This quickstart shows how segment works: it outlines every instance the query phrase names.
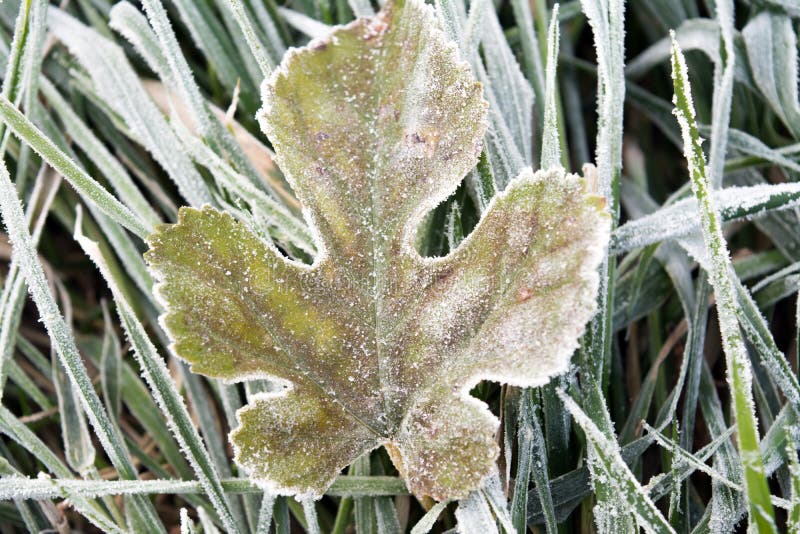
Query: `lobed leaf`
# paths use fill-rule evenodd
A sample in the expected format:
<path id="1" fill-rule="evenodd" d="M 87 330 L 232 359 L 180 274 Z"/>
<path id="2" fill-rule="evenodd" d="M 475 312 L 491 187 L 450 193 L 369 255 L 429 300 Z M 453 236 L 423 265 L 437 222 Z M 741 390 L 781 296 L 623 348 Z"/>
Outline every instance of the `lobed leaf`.
<path id="1" fill-rule="evenodd" d="M 167 311 L 162 319 L 177 355 L 191 363 L 193 371 L 233 382 L 267 378 L 284 386 L 252 397 L 251 403 L 238 412 L 240 426 L 230 435 L 239 461 L 258 483 L 278 493 L 319 496 L 329 487 L 341 469 L 366 452 L 384 445 L 413 494 L 442 500 L 461 497 L 480 486 L 493 469 L 498 450 L 494 437 L 498 422 L 485 405 L 468 395 L 471 388 L 483 378 L 521 386 L 540 386 L 565 369 L 596 303 L 597 271 L 610 230 L 603 200 L 586 192 L 583 180 L 558 168 L 535 174 L 528 168 L 491 201 L 475 230 L 448 257 L 422 258 L 413 245 L 422 217 L 451 194 L 479 158 L 487 108 L 478 85 L 439 27 L 432 10 L 418 0 L 389 3 L 379 14 L 337 29 L 327 38 L 291 52 L 263 88 L 264 107 L 258 119 L 274 146 L 278 162 L 304 207 L 319 252 L 311 266 L 291 261 L 230 215 L 210 207 L 181 209 L 178 224 L 161 226 L 149 239 L 148 263 L 159 282 L 158 293 Z"/>

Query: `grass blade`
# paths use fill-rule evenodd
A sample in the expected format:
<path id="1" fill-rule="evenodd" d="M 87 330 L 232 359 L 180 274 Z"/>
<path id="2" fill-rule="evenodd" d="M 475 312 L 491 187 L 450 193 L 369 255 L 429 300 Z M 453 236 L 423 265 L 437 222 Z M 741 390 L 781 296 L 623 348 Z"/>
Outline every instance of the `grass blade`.
<path id="1" fill-rule="evenodd" d="M 275 65 L 269 55 L 265 52 L 261 43 L 255 34 L 253 26 L 241 0 L 227 0 L 233 14 L 243 33 L 251 52 L 255 58 L 259 66 L 263 78 L 269 77 Z"/>
<path id="2" fill-rule="evenodd" d="M 276 496 L 265 492 L 263 496 L 258 518 L 258 522 L 255 530 L 255 534 L 269 534 L 271 523 L 272 525 L 273 512 L 275 505 Z"/>
<path id="3" fill-rule="evenodd" d="M 613 232 L 610 247 L 612 254 L 618 254 L 665 240 L 678 239 L 697 234 L 699 228 L 697 222 L 698 212 L 697 201 L 693 198 L 681 200 L 661 208 L 651 214 L 628 222 Z M 721 222 L 733 221 L 751 217 L 756 218 L 775 211 L 790 210 L 800 205 L 800 183 L 783 183 L 772 185 L 760 185 L 740 187 L 728 187 L 710 194 L 720 213 Z"/>
<path id="4" fill-rule="evenodd" d="M 122 118 L 137 142 L 141 143 L 167 172 L 178 187 L 183 197 L 194 206 L 212 202 L 212 197 L 205 183 L 182 151 L 166 120 L 143 89 L 138 77 L 126 58 L 122 49 L 64 12 L 54 8 L 49 11 L 50 29 L 53 35 L 66 45 L 90 74 L 95 90 L 103 102 Z"/>
<path id="5" fill-rule="evenodd" d="M 62 363 L 88 415 L 96 434 L 122 478 L 127 479 L 137 479 L 136 472 L 118 429 L 111 421 L 91 383 L 69 328 L 62 317 L 48 288 L 44 273 L 37 257 L 16 192 L 4 164 L 0 164 L 0 208 L 10 237 L 20 261 L 20 269 L 24 274 L 36 305 Z M 141 498 L 134 498 L 133 509 L 152 532 L 162 532 L 163 528 L 151 503 Z M 0 99 L 0 110 L 5 104 L 14 109 L 7 100 Z"/>
<path id="6" fill-rule="evenodd" d="M 68 135 L 88 156 L 103 174 L 112 186 L 123 203 L 150 227 L 163 222 L 136 186 L 118 160 L 110 152 L 106 147 L 76 114 L 48 79 L 42 78 L 40 82 L 42 93 L 47 100 L 51 108 L 60 118 Z"/>
<path id="7" fill-rule="evenodd" d="M 411 534 L 428 534 L 441 514 L 450 502 L 445 501 L 437 503 L 429 509 L 426 513 L 415 525 L 411 530 Z"/>
<path id="8" fill-rule="evenodd" d="M 719 23 L 722 40 L 719 62 L 715 64 L 714 77 L 714 86 L 711 133 L 711 142 L 708 166 L 708 175 L 712 189 L 719 189 L 722 185 L 733 92 L 736 53 L 734 49 L 734 8 L 732 0 L 718 0 L 716 4 L 717 18 Z"/>
<path id="9" fill-rule="evenodd" d="M 640 525 L 648 531 L 661 533 L 663 532 L 674 533 L 673 529 L 640 485 L 620 455 L 617 444 L 607 438 L 604 434 L 584 412 L 571 397 L 567 396 L 563 391 L 559 391 L 559 396 L 567 409 L 584 432 L 590 446 L 590 454 L 589 465 L 593 478 L 602 477 L 615 491 L 616 498 L 613 507 L 617 514 L 631 513 L 635 515 Z M 599 525 L 604 524 L 602 517 L 597 519 Z M 625 495 L 624 501 L 619 499 L 619 495 Z"/>
<path id="10" fill-rule="evenodd" d="M 547 40 L 547 57 L 545 87 L 544 121 L 540 168 L 547 170 L 554 166 L 560 165 L 561 160 L 556 91 L 556 74 L 560 35 L 559 30 L 558 11 L 559 5 L 555 4 L 551 17 Z"/>
<path id="11" fill-rule="evenodd" d="M 607 207 L 612 217 L 612 231 L 616 226 L 619 215 L 619 185 L 621 174 L 622 127 L 625 92 L 624 61 L 624 5 L 622 0 L 581 0 L 581 5 L 592 29 L 597 57 L 598 91 L 598 102 L 597 106 L 599 121 L 596 146 L 597 192 L 606 199 Z M 608 383 L 611 359 L 611 336 L 614 301 L 615 257 L 611 253 L 600 268 L 600 286 L 598 300 L 599 311 L 588 327 L 587 339 L 593 368 L 584 370 L 593 374 L 593 379 L 601 388 Z"/>
<path id="12" fill-rule="evenodd" d="M 125 329 L 152 393 L 163 413 L 172 432 L 175 436 L 226 528 L 231 533 L 239 530 L 231 512 L 229 504 L 221 486 L 220 479 L 207 450 L 204 446 L 184 403 L 177 391 L 166 367 L 136 316 L 109 271 L 105 260 L 96 244 L 81 234 L 80 216 L 76 222 L 75 238 L 103 275 L 112 292 L 121 321 Z"/>
<path id="13" fill-rule="evenodd" d="M 798 56 L 797 39 L 790 18 L 776 11 L 764 10 L 749 21 L 742 31 L 750 66 L 753 70 L 753 77 L 757 86 L 775 113 L 785 124 L 795 139 L 800 139 L 800 105 L 797 86 L 798 70 Z"/>
<path id="14" fill-rule="evenodd" d="M 141 238 L 145 236 L 151 231 L 149 227 L 68 157 L 49 139 L 24 116 L 7 99 L 0 97 L 0 119 L 12 129 L 20 138 L 27 143 L 38 153 L 56 170 L 62 175 L 83 195 L 111 218 Z"/>
<path id="15" fill-rule="evenodd" d="M 705 157 L 699 139 L 684 58 L 677 44 L 673 41 L 672 63 L 676 113 L 683 134 L 685 155 L 688 162 L 692 188 L 700 208 L 699 212 L 705 245 L 710 261 L 710 280 L 717 299 L 717 307 L 726 360 L 729 384 L 732 395 L 732 405 L 738 429 L 737 436 L 749 503 L 751 524 L 757 525 L 760 532 L 774 532 L 776 528 L 771 501 L 758 444 L 759 440 L 752 396 L 752 378 L 749 360 L 736 317 L 737 306 L 734 286 L 730 279 L 732 275 L 727 245 L 722 234 L 720 218 L 710 196 L 710 183 L 706 171 Z"/>
<path id="16" fill-rule="evenodd" d="M 43 486 L 49 486 L 48 496 L 43 498 L 53 499 L 67 497 L 78 511 L 91 522 L 103 531 L 118 534 L 123 534 L 125 530 L 111 520 L 98 504 L 89 500 L 94 497 L 86 497 L 64 485 L 74 480 L 70 471 L 52 451 L 29 429 L 4 407 L 0 407 L 0 431 L 18 443 L 37 458 L 48 470 L 56 476 L 56 480 L 49 479 L 35 480 L 24 478 L 19 478 L 15 480 L 13 485 L 6 482 L 0 486 L 0 499 L 31 498 L 29 491 L 29 483 L 36 482 Z"/>
<path id="17" fill-rule="evenodd" d="M 66 373 L 54 350 L 51 349 L 53 377 L 58 403 L 58 409 L 65 455 L 68 464 L 73 470 L 85 475 L 95 463 L 95 450 L 92 444 L 85 419 L 84 413 L 80 406 L 80 402 Z M 61 283 L 57 281 L 56 285 L 65 313 L 65 321 L 68 325 L 72 324 L 71 306 L 66 290 Z"/>
<path id="18" fill-rule="evenodd" d="M 461 500 L 455 513 L 458 524 L 458 531 L 463 534 L 497 534 L 498 530 L 489 505 L 481 491 L 473 491 L 466 498 Z"/>

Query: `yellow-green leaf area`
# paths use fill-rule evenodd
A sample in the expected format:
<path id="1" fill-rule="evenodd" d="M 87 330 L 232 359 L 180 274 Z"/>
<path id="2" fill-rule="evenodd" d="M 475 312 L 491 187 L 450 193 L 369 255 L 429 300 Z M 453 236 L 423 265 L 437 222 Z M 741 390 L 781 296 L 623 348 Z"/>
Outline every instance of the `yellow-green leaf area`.
<path id="1" fill-rule="evenodd" d="M 329 37 L 290 52 L 262 89 L 264 105 L 258 119 L 275 149 L 276 159 L 300 201 L 320 251 L 311 266 L 293 261 L 249 230 L 246 224 L 210 207 L 182 209 L 177 224 L 161 226 L 150 238 L 147 257 L 166 311 L 161 321 L 173 340 L 173 350 L 197 372 L 235 382 L 265 377 L 285 386 L 277 392 L 258 395 L 238 413 L 240 425 L 230 435 L 239 462 L 259 484 L 284 494 L 321 496 L 345 466 L 366 452 L 384 445 L 412 493 L 441 500 L 464 496 L 490 474 L 499 451 L 494 436 L 499 422 L 486 405 L 468 394 L 472 386 L 485 379 L 521 386 L 536 386 L 565 371 L 585 324 L 594 312 L 598 279 L 596 271 L 608 241 L 609 221 L 601 200 L 586 191 L 584 179 L 556 168 L 544 173 L 524 170 L 488 207 L 476 228 L 458 248 L 442 258 L 422 258 L 412 244 L 422 217 L 449 196 L 476 163 L 486 127 L 486 107 L 480 86 L 441 30 L 430 7 L 418 0 L 389 3 L 379 14 L 336 29 Z"/>

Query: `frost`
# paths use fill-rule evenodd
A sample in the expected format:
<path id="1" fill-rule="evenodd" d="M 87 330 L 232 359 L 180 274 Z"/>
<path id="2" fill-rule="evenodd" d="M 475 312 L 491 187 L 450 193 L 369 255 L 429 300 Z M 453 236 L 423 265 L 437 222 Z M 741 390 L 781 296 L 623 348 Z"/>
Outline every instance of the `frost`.
<path id="1" fill-rule="evenodd" d="M 57 8 L 48 9 L 49 30 L 77 57 L 81 64 L 89 73 L 99 97 L 110 106 L 125 122 L 131 136 L 149 151 L 176 184 L 182 196 L 195 206 L 213 200 L 201 177 L 181 148 L 167 121 L 145 92 L 136 73 L 128 61 L 122 48 Z"/>
<path id="2" fill-rule="evenodd" d="M 560 164 L 561 158 L 556 97 L 556 77 L 560 34 L 558 16 L 559 4 L 555 4 L 551 18 L 547 42 L 547 57 L 545 87 L 546 85 L 544 112 L 544 121 L 540 168 L 547 169 Z"/>
<path id="3" fill-rule="evenodd" d="M 172 339 L 174 353 L 191 363 L 193 371 L 235 382 L 265 377 L 286 387 L 254 398 L 238 415 L 240 426 L 230 435 L 239 460 L 256 482 L 278 493 L 319 497 L 343 468 L 368 450 L 385 446 L 412 493 L 441 500 L 464 497 L 492 474 L 498 449 L 494 436 L 498 423 L 485 404 L 469 396 L 470 387 L 486 379 L 522 386 L 538 386 L 567 369 L 570 355 L 595 307 L 599 266 L 610 231 L 602 199 L 587 193 L 582 179 L 559 168 L 535 174 L 528 168 L 488 205 L 480 224 L 448 257 L 422 258 L 413 246 L 418 225 L 429 211 L 449 196 L 476 162 L 486 127 L 486 105 L 467 65 L 458 60 L 455 46 L 446 40 L 430 9 L 419 0 L 391 3 L 374 17 L 361 19 L 304 48 L 291 51 L 263 88 L 264 107 L 258 119 L 274 146 L 278 162 L 301 202 L 320 251 L 311 266 L 291 261 L 233 217 L 209 207 L 181 209 L 178 224 L 161 226 L 149 240 L 148 262 L 159 282 L 158 293 L 168 312 L 161 319 Z"/>
<path id="4" fill-rule="evenodd" d="M 611 495 L 626 496 L 620 499 L 599 500 L 593 511 L 599 533 L 612 531 L 612 527 L 622 521 L 630 523 L 633 518 L 647 532 L 675 533 L 674 530 L 625 463 L 616 442 L 605 435 L 571 397 L 562 390 L 556 392 L 566 408 L 584 432 L 588 446 L 588 465 L 595 486 L 604 485 Z M 634 531 L 633 527 L 622 531 Z"/>
<path id="5" fill-rule="evenodd" d="M 695 118 L 695 114 L 684 56 L 677 44 L 672 32 L 672 59 L 675 113 L 681 127 L 685 156 L 687 160 L 692 189 L 698 205 L 698 212 L 710 281 L 716 295 L 718 319 L 726 362 L 727 380 L 732 393 L 731 403 L 737 426 L 737 442 L 743 470 L 747 497 L 749 501 L 750 524 L 760 531 L 774 531 L 774 515 L 771 504 L 769 488 L 764 473 L 762 457 L 758 448 L 759 437 L 754 400 L 752 396 L 752 372 L 747 351 L 737 318 L 738 307 L 729 252 L 722 232 L 720 212 L 710 193 L 712 185 L 707 173 L 707 169 Z M 716 517 L 723 519 L 730 515 L 726 513 Z"/>
<path id="6" fill-rule="evenodd" d="M 665 240 L 701 238 L 697 199 L 690 197 L 664 207 L 651 214 L 629 221 L 614 231 L 610 247 L 612 252 L 618 254 Z M 796 209 L 800 204 L 800 183 L 781 183 L 779 184 L 762 184 L 751 186 L 736 186 L 714 191 L 710 193 L 724 221 L 743 219 L 751 220 L 763 217 L 773 212 Z"/>
<path id="7" fill-rule="evenodd" d="M 457 533 L 462 534 L 497 534 L 498 530 L 490 509 L 489 505 L 483 493 L 477 491 L 472 493 L 465 499 L 461 501 L 455 513 L 458 523 Z"/>

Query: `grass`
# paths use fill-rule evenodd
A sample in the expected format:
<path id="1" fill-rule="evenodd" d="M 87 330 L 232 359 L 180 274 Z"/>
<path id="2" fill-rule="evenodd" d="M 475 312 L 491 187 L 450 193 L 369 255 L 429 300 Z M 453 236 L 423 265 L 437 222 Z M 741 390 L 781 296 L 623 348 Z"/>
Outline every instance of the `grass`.
<path id="1" fill-rule="evenodd" d="M 238 410 L 260 385 L 231 385 L 195 375 L 169 353 L 143 259 L 143 237 L 159 222 L 175 220 L 177 206 L 210 202 L 248 218 L 290 254 L 305 261 L 314 254 L 313 239 L 254 119 L 260 105 L 259 84 L 289 48 L 379 7 L 364 0 L 299 0 L 283 5 L 271 0 L 151 0 L 113 5 L 110 0 L 0 2 L 0 63 L 4 64 L 0 102 L 0 204 L 6 231 L 0 243 L 4 266 L 0 271 L 0 531 L 85 530 L 152 532 L 376 532 L 548 532 L 677 532 L 788 531 L 800 522 L 798 341 L 800 124 L 797 33 L 800 11 L 788 0 L 702 2 L 566 1 L 556 11 L 548 0 L 475 1 L 439 0 L 434 4 L 445 28 L 484 85 L 491 128 L 480 163 L 453 197 L 435 210 L 420 250 L 441 256 L 470 232 L 489 199 L 525 166 L 597 164 L 597 190 L 605 196 L 616 225 L 602 274 L 598 309 L 568 374 L 532 391 L 483 382 L 473 392 L 501 416 L 499 476 L 461 502 L 423 503 L 410 496 L 383 450 L 361 459 L 340 476 L 321 501 L 299 501 L 262 493 L 234 465 L 227 438 Z"/>

